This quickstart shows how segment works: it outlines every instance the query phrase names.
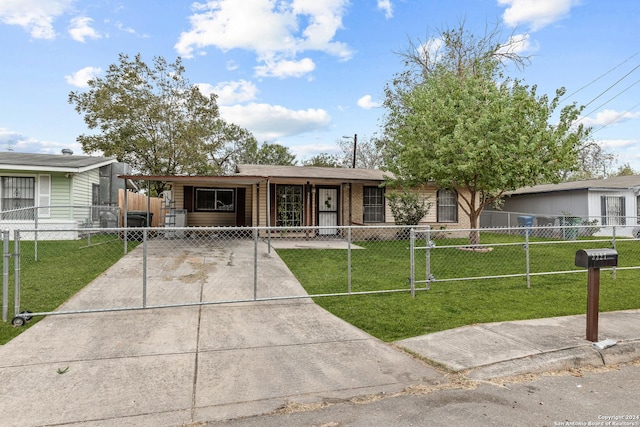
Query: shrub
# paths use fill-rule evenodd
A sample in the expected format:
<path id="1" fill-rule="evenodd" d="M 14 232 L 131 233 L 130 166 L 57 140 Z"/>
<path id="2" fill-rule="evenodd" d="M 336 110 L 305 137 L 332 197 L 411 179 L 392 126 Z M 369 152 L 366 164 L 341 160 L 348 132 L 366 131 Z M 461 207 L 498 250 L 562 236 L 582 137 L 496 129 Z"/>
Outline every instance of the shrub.
<path id="1" fill-rule="evenodd" d="M 428 213 L 431 206 L 431 202 L 426 202 L 420 199 L 418 194 L 405 191 L 400 192 L 395 190 L 386 194 L 387 199 L 396 224 L 397 225 L 417 225 Z"/>

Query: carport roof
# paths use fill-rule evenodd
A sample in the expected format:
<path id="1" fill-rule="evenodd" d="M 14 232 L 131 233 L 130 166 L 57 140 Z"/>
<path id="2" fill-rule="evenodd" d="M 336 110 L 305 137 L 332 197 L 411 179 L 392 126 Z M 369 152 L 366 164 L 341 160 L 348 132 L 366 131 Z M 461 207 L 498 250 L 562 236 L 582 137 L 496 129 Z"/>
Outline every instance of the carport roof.
<path id="1" fill-rule="evenodd" d="M 234 175 L 222 176 L 195 176 L 161 175 L 134 175 L 120 176 L 120 178 L 144 180 L 149 181 L 176 182 L 211 183 L 211 182 L 241 184 L 255 184 L 265 180 L 277 178 L 290 180 L 294 179 L 307 180 L 337 180 L 350 182 L 357 181 L 373 181 L 382 182 L 387 177 L 393 177 L 391 173 L 379 170 L 369 169 L 336 168 L 324 167 L 300 166 L 247 165 L 238 165 Z"/>
<path id="2" fill-rule="evenodd" d="M 120 178 L 135 180 L 148 181 L 171 182 L 180 182 L 199 183 L 203 184 L 215 182 L 218 183 L 224 183 L 244 185 L 256 184 L 267 179 L 267 177 L 257 176 L 238 176 L 234 175 L 226 176 L 217 176 L 213 175 L 209 176 L 165 175 L 121 175 Z"/>
<path id="3" fill-rule="evenodd" d="M 236 169 L 236 176 L 248 176 L 257 175 L 272 178 L 290 178 L 313 179 L 339 179 L 347 181 L 361 180 L 370 181 L 384 181 L 386 177 L 392 177 L 391 173 L 376 169 L 340 168 L 325 167 L 305 166 L 285 166 L 263 165 L 255 165 L 239 164 Z"/>

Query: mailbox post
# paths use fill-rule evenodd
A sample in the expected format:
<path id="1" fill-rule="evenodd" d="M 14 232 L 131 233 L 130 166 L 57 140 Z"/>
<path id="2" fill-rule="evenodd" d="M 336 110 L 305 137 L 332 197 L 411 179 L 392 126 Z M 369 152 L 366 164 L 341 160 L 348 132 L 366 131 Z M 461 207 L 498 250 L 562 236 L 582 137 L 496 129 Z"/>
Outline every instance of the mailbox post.
<path id="1" fill-rule="evenodd" d="M 593 249 L 591 250 L 578 250 L 575 255 L 575 265 L 579 267 L 583 267 L 588 269 L 587 290 L 587 312 L 586 339 L 593 342 L 598 341 L 598 325 L 599 303 L 600 267 L 614 267 L 618 265 L 618 256 L 617 251 L 610 249 Z"/>

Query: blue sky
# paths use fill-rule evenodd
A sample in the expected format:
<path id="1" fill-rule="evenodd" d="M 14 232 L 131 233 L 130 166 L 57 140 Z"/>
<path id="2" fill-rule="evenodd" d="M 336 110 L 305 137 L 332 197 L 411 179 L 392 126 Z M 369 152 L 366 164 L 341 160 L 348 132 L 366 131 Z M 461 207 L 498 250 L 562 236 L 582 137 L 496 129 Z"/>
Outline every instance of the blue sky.
<path id="1" fill-rule="evenodd" d="M 218 102 L 222 117 L 253 132 L 259 142 L 268 141 L 286 145 L 301 161 L 321 152 L 338 153 L 336 142 L 344 136 L 366 138 L 378 133 L 385 110 L 380 107 L 385 83 L 403 69 L 403 62 L 396 52 L 408 49 L 409 41 L 421 41 L 464 20 L 466 28 L 478 34 L 498 23 L 503 28 L 504 38 L 513 35 L 523 41 L 520 54 L 532 56 L 532 63 L 522 71 L 512 70 L 512 75 L 538 87 L 538 93 L 553 94 L 558 87 L 566 86 L 569 97 L 563 102 L 587 105 L 582 123 L 594 127 L 594 140 L 616 155 L 619 164 L 627 163 L 640 172 L 640 2 L 633 0 L 224 0 L 195 2 L 171 0 L 0 0 L 0 39 L 2 58 L 0 69 L 0 150 L 40 153 L 60 153 L 61 148 L 70 148 L 77 154 L 83 153 L 75 137 L 89 132 L 80 116 L 67 101 L 70 90 L 83 90 L 89 77 L 102 76 L 109 65 L 117 62 L 119 52 L 133 56 L 139 52 L 148 64 L 156 56 L 162 56 L 170 62 L 181 56 L 190 82 L 219 95 Z"/>

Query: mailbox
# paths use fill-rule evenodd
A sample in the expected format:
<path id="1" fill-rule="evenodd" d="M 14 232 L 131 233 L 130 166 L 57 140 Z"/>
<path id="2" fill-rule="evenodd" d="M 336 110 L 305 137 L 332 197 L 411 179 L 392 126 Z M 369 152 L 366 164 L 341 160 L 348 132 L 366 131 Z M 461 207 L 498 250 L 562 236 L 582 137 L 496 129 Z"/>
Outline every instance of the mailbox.
<path id="1" fill-rule="evenodd" d="M 613 267 L 618 266 L 618 254 L 616 250 L 604 248 L 605 249 L 598 249 L 578 250 L 575 255 L 575 265 L 579 267 L 590 268 Z"/>

